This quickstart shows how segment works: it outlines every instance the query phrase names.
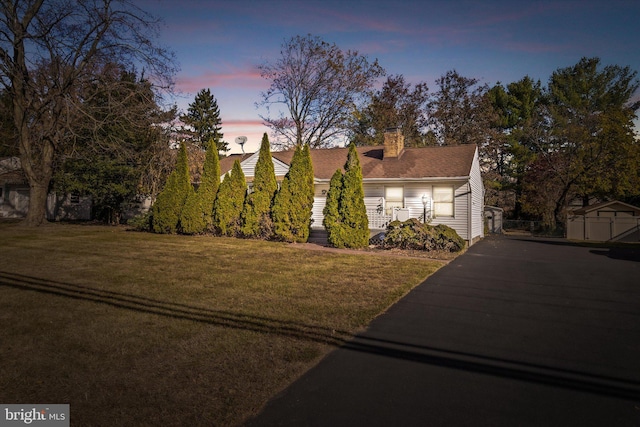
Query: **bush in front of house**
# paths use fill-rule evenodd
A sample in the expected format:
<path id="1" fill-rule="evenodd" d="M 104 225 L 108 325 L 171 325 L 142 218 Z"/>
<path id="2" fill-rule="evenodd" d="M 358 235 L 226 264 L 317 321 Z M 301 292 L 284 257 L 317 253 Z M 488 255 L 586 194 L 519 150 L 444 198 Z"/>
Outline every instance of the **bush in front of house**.
<path id="1" fill-rule="evenodd" d="M 221 174 L 218 147 L 217 142 L 212 138 L 208 143 L 200 184 L 197 191 L 198 197 L 200 200 L 200 205 L 205 222 L 205 229 L 208 230 L 212 228 L 213 222 L 213 207 L 220 183 L 220 176 Z"/>
<path id="2" fill-rule="evenodd" d="M 220 173 L 219 156 L 216 143 L 213 139 L 208 143 L 201 181 L 197 191 L 196 192 L 191 185 L 181 213 L 181 232 L 184 234 L 196 234 L 203 233 L 213 226 L 213 206 L 220 182 Z"/>
<path id="3" fill-rule="evenodd" d="M 153 221 L 152 210 L 148 211 L 140 214 L 132 218 L 127 221 L 127 225 L 131 227 L 133 230 L 138 231 L 145 232 L 149 232 L 153 231 Z"/>
<path id="4" fill-rule="evenodd" d="M 362 182 L 362 173 L 355 144 L 351 143 L 349 147 L 347 161 L 344 167 L 344 175 L 338 169 L 331 179 L 329 190 L 327 194 L 323 224 L 328 234 L 328 241 L 332 246 L 340 248 L 362 248 L 367 246 L 369 239 L 368 219 L 364 202 L 364 194 Z"/>
<path id="5" fill-rule="evenodd" d="M 273 233 L 273 224 L 271 212 L 275 194 L 278 188 L 270 147 L 268 136 L 264 133 L 260 148 L 259 155 L 255 168 L 253 184 L 253 192 L 247 195 L 243 209 L 242 216 L 242 234 L 246 237 L 253 238 L 268 239 L 272 237 Z"/>
<path id="6" fill-rule="evenodd" d="M 457 252 L 463 249 L 466 243 L 453 228 L 441 224 L 434 226 L 422 223 L 414 218 L 412 218 L 404 222 L 394 221 L 389 224 L 384 238 L 382 242 L 382 247 L 389 249 L 394 248 L 414 250 L 439 251 Z"/>
<path id="7" fill-rule="evenodd" d="M 285 176 L 280 189 L 276 194 L 274 199 L 272 213 L 275 238 L 282 241 L 303 243 L 308 240 L 312 216 L 312 208 L 314 200 L 314 176 L 309 147 L 306 143 L 304 147 L 296 146 L 289 170 Z"/>
<path id="8" fill-rule="evenodd" d="M 241 225 L 241 216 L 244 204 L 247 189 L 245 177 L 238 160 L 235 160 L 231 172 L 226 174 L 218 190 L 213 210 L 213 224 L 217 233 L 224 236 L 234 237 L 240 235 Z"/>
<path id="9" fill-rule="evenodd" d="M 202 200 L 193 188 L 194 187 L 190 187 L 187 197 L 182 210 L 180 219 L 181 231 L 184 234 L 196 234 L 201 233 L 205 230 L 207 223 L 203 211 Z"/>
<path id="10" fill-rule="evenodd" d="M 178 155 L 175 169 L 169 176 L 164 188 L 157 197 L 153 207 L 153 231 L 157 233 L 165 233 L 174 234 L 180 230 L 180 221 L 184 205 L 189 193 L 192 188 L 190 182 L 186 146 L 182 142 Z"/>

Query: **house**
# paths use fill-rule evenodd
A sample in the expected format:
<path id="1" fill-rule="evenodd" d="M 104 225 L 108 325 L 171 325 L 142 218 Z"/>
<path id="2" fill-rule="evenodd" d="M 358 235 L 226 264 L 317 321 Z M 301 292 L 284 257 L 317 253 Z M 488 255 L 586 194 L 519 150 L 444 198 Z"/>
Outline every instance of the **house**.
<path id="1" fill-rule="evenodd" d="M 28 210 L 30 187 L 22 169 L 19 157 L 0 158 L 0 218 L 25 218 Z M 91 220 L 92 208 L 91 198 L 83 197 L 76 194 L 68 194 L 62 195 L 50 192 L 47 199 L 46 215 L 48 220 Z"/>
<path id="2" fill-rule="evenodd" d="M 471 244 L 484 236 L 484 189 L 480 172 L 477 146 L 473 145 L 413 148 L 404 147 L 404 139 L 399 130 L 386 131 L 384 146 L 370 146 L 357 148 L 363 175 L 363 186 L 370 230 L 373 234 L 385 229 L 388 223 L 395 219 L 402 220 L 417 218 L 421 220 L 425 217 L 433 224 L 445 224 L 456 230 L 461 237 Z M 338 168 L 342 170 L 347 158 L 348 148 L 311 149 L 315 181 L 315 194 L 312 217 L 312 229 L 322 229 L 323 211 L 331 177 Z M 231 155 L 221 160 L 221 171 L 223 175 L 230 171 L 235 160 L 239 160 L 250 189 L 259 152 Z M 287 172 L 293 156 L 293 150 L 272 153 L 277 181 L 282 181 Z"/>
<path id="3" fill-rule="evenodd" d="M 620 201 L 608 201 L 576 209 L 569 210 L 567 216 L 567 238 L 573 240 L 611 241 L 640 242 L 640 208 Z"/>
<path id="4" fill-rule="evenodd" d="M 25 217 L 28 209 L 29 199 L 29 186 L 22 170 L 19 158 L 15 157 L 0 159 L 0 218 L 18 218 Z"/>

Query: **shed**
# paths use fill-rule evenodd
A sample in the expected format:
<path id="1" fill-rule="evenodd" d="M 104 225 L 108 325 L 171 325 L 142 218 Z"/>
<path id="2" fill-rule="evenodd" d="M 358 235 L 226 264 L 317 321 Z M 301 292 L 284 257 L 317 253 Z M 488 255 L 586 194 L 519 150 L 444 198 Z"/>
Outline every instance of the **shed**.
<path id="1" fill-rule="evenodd" d="M 498 207 L 492 206 L 485 206 L 484 210 L 486 229 L 489 233 L 499 234 L 503 232 L 503 226 L 502 222 L 503 218 L 503 209 Z"/>
<path id="2" fill-rule="evenodd" d="M 592 205 L 569 211 L 567 217 L 567 239 L 574 240 L 607 241 L 640 242 L 640 208 L 620 201 L 610 201 Z"/>

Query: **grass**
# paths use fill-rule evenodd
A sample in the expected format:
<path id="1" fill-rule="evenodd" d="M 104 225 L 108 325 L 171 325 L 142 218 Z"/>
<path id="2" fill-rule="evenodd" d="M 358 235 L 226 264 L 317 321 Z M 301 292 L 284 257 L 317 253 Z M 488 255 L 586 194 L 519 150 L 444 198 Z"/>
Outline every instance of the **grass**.
<path id="1" fill-rule="evenodd" d="M 300 245 L 223 238 L 172 236 L 131 232 L 119 227 L 54 224 L 31 230 L 12 223 L 0 223 L 0 361 L 0 403 L 70 403 L 72 425 L 238 425 L 258 413 L 267 400 L 275 395 L 441 266 L 440 262 L 405 257 L 309 250 Z"/>

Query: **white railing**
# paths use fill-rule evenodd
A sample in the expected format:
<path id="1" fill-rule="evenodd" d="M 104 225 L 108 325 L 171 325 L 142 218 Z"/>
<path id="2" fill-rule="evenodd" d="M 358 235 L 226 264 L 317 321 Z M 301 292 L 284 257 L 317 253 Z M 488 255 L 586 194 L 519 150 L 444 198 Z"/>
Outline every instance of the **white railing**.
<path id="1" fill-rule="evenodd" d="M 380 213 L 378 209 L 367 209 L 367 213 L 369 225 L 369 229 L 386 229 L 387 225 L 391 222 L 391 215 L 385 215 L 382 213 Z"/>

